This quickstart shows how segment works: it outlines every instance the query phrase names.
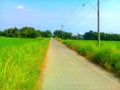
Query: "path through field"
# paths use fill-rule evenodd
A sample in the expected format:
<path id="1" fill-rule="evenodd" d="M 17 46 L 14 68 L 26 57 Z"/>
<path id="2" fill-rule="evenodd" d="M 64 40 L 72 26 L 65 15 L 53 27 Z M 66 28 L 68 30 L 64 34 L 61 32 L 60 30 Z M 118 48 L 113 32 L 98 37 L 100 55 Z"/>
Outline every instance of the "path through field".
<path id="1" fill-rule="evenodd" d="M 46 68 L 43 74 L 43 81 L 42 85 L 41 90 L 120 90 L 120 84 L 119 80 L 95 65 L 90 62 L 84 58 L 77 54 L 73 51 L 67 48 L 67 47 L 62 44 L 58 42 L 53 39 L 51 39 L 50 47 L 49 48 L 47 58 Z"/>

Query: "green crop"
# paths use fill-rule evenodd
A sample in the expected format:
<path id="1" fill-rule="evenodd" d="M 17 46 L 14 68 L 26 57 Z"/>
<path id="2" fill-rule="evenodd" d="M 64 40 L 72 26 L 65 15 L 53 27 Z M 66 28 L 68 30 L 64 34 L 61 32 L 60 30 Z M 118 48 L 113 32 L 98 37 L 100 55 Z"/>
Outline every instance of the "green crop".
<path id="1" fill-rule="evenodd" d="M 15 38 L 10 38 L 0 37 L 0 90 L 34 90 L 34 87 L 37 82 L 37 80 L 40 74 L 40 72 L 39 68 L 45 56 L 47 47 L 48 47 L 49 39 L 39 38 L 41 39 L 33 39 Z"/>

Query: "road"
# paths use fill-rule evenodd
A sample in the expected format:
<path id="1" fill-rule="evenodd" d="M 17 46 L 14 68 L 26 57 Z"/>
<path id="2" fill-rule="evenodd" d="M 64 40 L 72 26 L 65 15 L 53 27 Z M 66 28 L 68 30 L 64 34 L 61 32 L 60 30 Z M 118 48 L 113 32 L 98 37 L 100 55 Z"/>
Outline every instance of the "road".
<path id="1" fill-rule="evenodd" d="M 113 76 L 113 75 L 103 70 L 99 67 L 93 64 L 88 60 L 87 60 L 73 51 L 69 49 L 64 45 L 58 42 L 53 39 L 51 39 L 51 41 L 48 52 L 47 56 L 47 60 L 46 67 L 43 73 L 43 78 L 41 90 L 120 90 L 120 83 L 118 79 L 114 77 Z"/>

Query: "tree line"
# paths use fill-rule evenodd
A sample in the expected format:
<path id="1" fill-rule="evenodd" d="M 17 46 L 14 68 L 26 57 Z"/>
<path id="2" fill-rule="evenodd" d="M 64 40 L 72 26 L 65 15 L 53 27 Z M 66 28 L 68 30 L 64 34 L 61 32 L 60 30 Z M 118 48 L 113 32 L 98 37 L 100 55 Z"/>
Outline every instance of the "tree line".
<path id="1" fill-rule="evenodd" d="M 16 28 L 16 27 L 3 30 L 5 31 L 0 31 L 0 36 L 13 37 L 29 38 L 44 37 L 56 37 L 64 39 L 76 39 L 91 40 L 97 40 L 98 36 L 98 33 L 93 31 L 91 31 L 87 32 L 82 35 L 81 34 L 75 35 L 74 35 L 70 32 L 68 32 L 60 30 L 55 30 L 52 35 L 52 32 L 49 30 L 43 31 L 39 30 L 35 30 L 33 27 L 29 27 L 25 26 L 27 27 L 23 27 L 20 29 Z M 101 32 L 100 35 L 101 40 L 109 40 L 120 41 L 120 34 L 113 34 Z"/>
<path id="2" fill-rule="evenodd" d="M 97 40 L 98 38 L 98 33 L 93 31 L 91 31 L 87 32 L 82 35 L 80 34 L 76 35 L 72 35 L 72 33 L 59 30 L 57 30 L 53 33 L 55 37 L 58 37 L 64 39 L 77 39 L 90 40 Z M 101 40 L 105 40 L 114 41 L 120 41 L 120 34 L 113 34 L 101 32 L 100 35 Z"/>
<path id="3" fill-rule="evenodd" d="M 50 30 L 43 31 L 39 30 L 35 30 L 33 27 L 29 27 L 25 26 L 27 27 L 23 27 L 20 29 L 16 28 L 16 27 L 3 30 L 5 31 L 0 31 L 0 36 L 12 37 L 17 38 L 15 37 L 25 38 L 29 38 L 44 37 L 53 37 L 51 36 L 60 38 L 65 39 L 70 39 L 72 35 L 72 33 L 63 31 L 61 30 L 56 30 L 53 32 L 53 36 L 52 33 Z"/>
<path id="4" fill-rule="evenodd" d="M 3 30 L 5 31 L 0 31 L 0 36 L 12 37 L 17 38 L 15 37 L 28 38 L 43 37 L 51 37 L 52 36 L 52 32 L 49 30 L 43 31 L 39 30 L 35 30 L 33 27 L 29 27 L 25 26 L 27 27 L 23 27 L 20 29 L 16 28 L 16 27 Z"/>
<path id="5" fill-rule="evenodd" d="M 53 34 L 54 36 L 55 37 L 56 37 L 64 39 L 70 39 L 72 35 L 72 33 L 63 31 L 61 30 L 56 30 L 56 32 L 55 30 Z"/>
<path id="6" fill-rule="evenodd" d="M 113 34 L 101 32 L 100 35 L 101 40 L 105 40 L 116 41 L 120 41 L 120 34 Z M 87 40 L 97 40 L 98 38 L 98 33 L 93 31 L 88 31 L 90 32 L 86 32 L 83 36 L 84 39 Z"/>

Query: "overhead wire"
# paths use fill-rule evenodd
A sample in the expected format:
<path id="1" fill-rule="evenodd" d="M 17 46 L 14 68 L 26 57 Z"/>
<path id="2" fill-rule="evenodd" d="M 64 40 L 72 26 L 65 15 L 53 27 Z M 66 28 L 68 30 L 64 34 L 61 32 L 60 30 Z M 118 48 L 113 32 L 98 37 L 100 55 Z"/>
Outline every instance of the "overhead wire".
<path id="1" fill-rule="evenodd" d="M 81 0 L 83 1 L 81 3 L 82 3 L 80 7 L 77 9 L 73 15 L 67 18 L 63 24 L 65 25 L 69 25 L 67 24 L 71 23 L 71 21 L 75 19 L 84 8 L 85 4 L 83 4 L 83 2 L 85 0 Z"/>
<path id="2" fill-rule="evenodd" d="M 81 18 L 83 19 L 81 19 L 73 25 L 72 24 L 71 28 L 67 29 L 70 30 L 72 30 L 74 28 L 79 24 L 87 17 L 90 15 L 93 10 L 90 11 Z M 94 7 L 92 4 L 90 1 L 91 0 L 88 0 L 88 4 L 95 10 L 97 10 L 95 6 L 97 6 L 97 3 Z M 102 3 L 106 1 L 107 0 L 105 0 L 100 3 Z"/>
<path id="3" fill-rule="evenodd" d="M 68 30 L 72 30 L 74 28 L 79 24 L 87 17 L 90 15 L 93 10 L 90 11 L 81 18 L 83 19 L 81 19 L 69 28 Z"/>

